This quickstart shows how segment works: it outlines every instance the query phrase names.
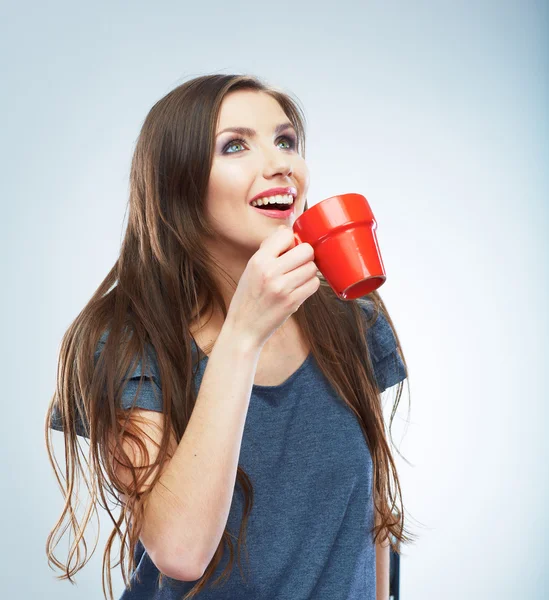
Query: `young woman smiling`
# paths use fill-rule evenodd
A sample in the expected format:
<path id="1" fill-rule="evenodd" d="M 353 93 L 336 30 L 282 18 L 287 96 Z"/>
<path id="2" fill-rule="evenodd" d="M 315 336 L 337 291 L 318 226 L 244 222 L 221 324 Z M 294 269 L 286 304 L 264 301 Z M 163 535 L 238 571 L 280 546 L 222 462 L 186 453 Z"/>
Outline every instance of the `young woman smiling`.
<path id="1" fill-rule="evenodd" d="M 397 552 L 407 540 L 399 481 L 387 438 L 380 393 L 398 383 L 392 417 L 399 403 L 407 368 L 395 328 L 378 291 L 355 301 L 340 301 L 315 266 L 312 246 L 294 243 L 291 226 L 307 207 L 309 173 L 305 159 L 304 115 L 290 95 L 251 76 L 221 74 L 198 77 L 174 89 L 151 108 L 140 133 L 131 167 L 128 225 L 118 259 L 99 288 L 65 333 L 59 359 L 58 383 L 45 420 L 48 454 L 65 497 L 64 511 L 47 540 L 47 557 L 70 578 L 86 563 L 79 562 L 84 532 L 99 498 L 115 524 L 104 553 L 104 567 L 111 599 L 110 554 L 115 535 L 121 539 L 120 562 L 126 586 L 122 599 L 189 599 L 346 598 L 377 599 L 388 598 L 389 545 Z M 75 534 L 70 550 L 78 563 L 65 565 L 55 558 L 53 542 L 66 517 Z M 50 428 L 64 432 L 67 480 L 64 488 L 52 453 Z M 82 524 L 76 520 L 77 476 L 84 477 L 92 498 Z M 85 468 L 79 461 L 79 438 L 89 438 L 89 454 Z M 104 492 L 109 492 L 121 516 L 113 517 Z M 238 570 L 234 568 L 234 539 L 238 539 Z M 241 545 L 246 549 L 246 573 L 241 562 Z M 273 198 L 281 207 L 261 208 Z"/>

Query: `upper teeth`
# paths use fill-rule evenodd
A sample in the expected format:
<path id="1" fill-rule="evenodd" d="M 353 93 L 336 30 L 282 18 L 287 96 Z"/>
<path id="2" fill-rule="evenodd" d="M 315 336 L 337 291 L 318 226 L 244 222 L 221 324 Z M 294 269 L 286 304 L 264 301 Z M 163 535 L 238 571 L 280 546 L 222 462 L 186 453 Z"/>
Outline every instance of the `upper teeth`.
<path id="1" fill-rule="evenodd" d="M 286 204 L 292 204 L 294 200 L 293 195 L 287 194 L 289 195 L 279 195 L 267 197 L 260 198 L 251 202 L 251 206 L 259 206 L 269 204 L 281 203 Z"/>

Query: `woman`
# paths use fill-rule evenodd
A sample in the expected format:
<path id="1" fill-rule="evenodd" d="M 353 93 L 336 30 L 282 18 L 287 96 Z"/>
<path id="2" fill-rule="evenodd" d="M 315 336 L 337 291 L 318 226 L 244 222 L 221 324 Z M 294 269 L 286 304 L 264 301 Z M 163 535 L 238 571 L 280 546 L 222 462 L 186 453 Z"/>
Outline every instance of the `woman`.
<path id="1" fill-rule="evenodd" d="M 296 102 L 287 94 L 251 76 L 211 74 L 183 83 L 155 104 L 143 124 L 132 161 L 128 225 L 119 258 L 101 286 L 65 334 L 60 354 L 58 384 L 46 418 L 47 448 L 54 467 L 49 428 L 64 430 L 68 480 L 64 492 L 66 507 L 47 541 L 48 558 L 70 578 L 81 568 L 79 548 L 90 514 L 80 524 L 74 516 L 76 468 L 92 490 L 92 510 L 97 493 L 110 515 L 105 490 L 122 510 L 105 549 L 103 565 L 112 599 L 111 576 L 106 564 L 116 533 L 121 539 L 120 564 L 127 557 L 124 598 L 287 599 L 322 598 L 377 598 L 388 597 L 389 543 L 396 552 L 405 541 L 403 510 L 395 510 L 390 473 L 400 496 L 398 477 L 386 437 L 380 393 L 398 383 L 394 415 L 408 371 L 393 324 L 377 291 L 357 301 L 340 301 L 315 267 L 313 248 L 308 244 L 294 245 L 291 225 L 306 208 L 309 174 L 305 160 L 304 117 Z M 67 516 L 74 530 L 77 564 L 71 569 L 53 557 L 53 539 Z M 275 201 L 293 203 L 290 217 L 277 220 L 250 202 L 282 187 Z M 83 469 L 78 458 L 78 435 L 90 438 L 89 464 Z M 234 569 L 234 540 L 238 539 L 238 569 Z M 241 545 L 246 549 L 246 564 L 241 561 Z"/>

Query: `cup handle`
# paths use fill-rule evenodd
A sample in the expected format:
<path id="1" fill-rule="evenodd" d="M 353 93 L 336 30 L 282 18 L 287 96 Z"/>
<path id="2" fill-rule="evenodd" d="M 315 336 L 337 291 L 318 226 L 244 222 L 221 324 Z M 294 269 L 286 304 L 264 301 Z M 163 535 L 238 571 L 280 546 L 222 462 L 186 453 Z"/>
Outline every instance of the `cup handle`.
<path id="1" fill-rule="evenodd" d="M 294 237 L 295 245 L 302 243 L 300 239 L 299 238 L 298 234 L 295 231 L 294 233 Z"/>

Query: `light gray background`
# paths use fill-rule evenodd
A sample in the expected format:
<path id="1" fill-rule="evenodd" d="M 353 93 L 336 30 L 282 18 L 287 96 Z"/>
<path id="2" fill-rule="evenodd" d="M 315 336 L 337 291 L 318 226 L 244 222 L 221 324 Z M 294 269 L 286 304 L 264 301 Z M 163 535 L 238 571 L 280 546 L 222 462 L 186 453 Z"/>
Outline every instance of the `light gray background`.
<path id="1" fill-rule="evenodd" d="M 2 204 L 4 411 L 2 443 L 2 598 L 101 599 L 101 559 L 110 522 L 102 516 L 100 542 L 90 562 L 76 576 L 77 586 L 57 581 L 46 563 L 45 538 L 62 511 L 62 500 L 44 451 L 43 418 L 54 387 L 60 338 L 117 259 L 124 226 L 129 166 L 135 140 L 149 107 L 172 88 L 193 76 L 216 72 L 252 72 L 294 93 L 304 105 L 308 122 L 308 162 L 311 171 L 310 204 L 337 193 L 356 191 L 367 196 L 378 222 L 378 237 L 388 277 L 380 291 L 397 326 L 410 371 L 412 413 L 408 416 L 406 387 L 394 430 L 396 443 L 412 467 L 396 455 L 407 512 L 424 526 L 410 523 L 421 538 L 401 556 L 401 600 L 542 598 L 549 580 L 546 559 L 547 429 L 547 320 L 548 62 L 548 4 L 540 1 L 410 2 L 256 3 L 36 2 L 2 4 L 0 19 L 2 139 L 0 187 Z M 118 568 L 114 572 L 115 598 L 123 591 Z M 58 457 L 62 460 L 62 434 L 55 432 Z M 92 549 L 95 527 L 87 538 Z"/>

